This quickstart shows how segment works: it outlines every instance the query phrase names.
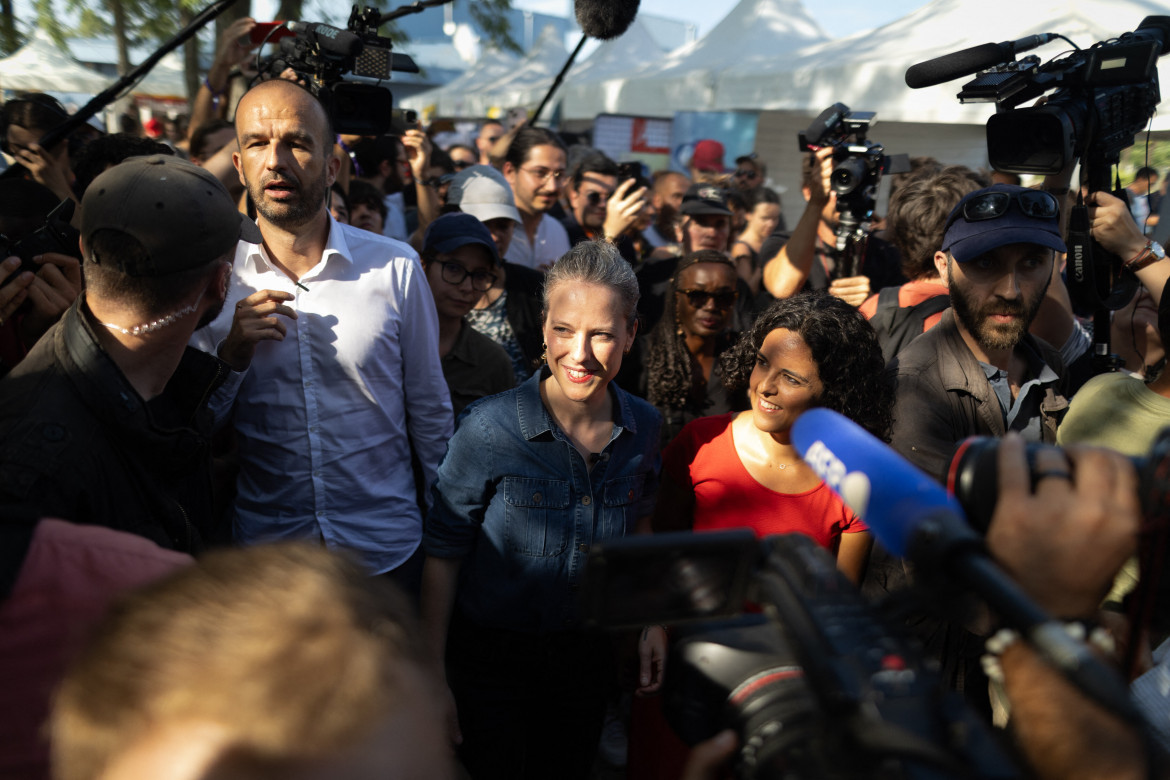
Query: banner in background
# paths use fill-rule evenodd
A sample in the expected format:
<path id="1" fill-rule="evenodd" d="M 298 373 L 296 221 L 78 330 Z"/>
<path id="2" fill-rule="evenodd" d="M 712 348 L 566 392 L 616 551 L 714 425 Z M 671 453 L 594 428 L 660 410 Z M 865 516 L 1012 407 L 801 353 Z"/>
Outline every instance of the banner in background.
<path id="1" fill-rule="evenodd" d="M 749 154 L 755 150 L 758 113 L 742 111 L 714 111 L 710 112 L 675 112 L 672 124 L 670 164 L 671 169 L 687 173 L 694 145 L 698 140 L 713 139 L 723 144 L 725 151 L 723 165 L 730 172 L 737 157 Z"/>

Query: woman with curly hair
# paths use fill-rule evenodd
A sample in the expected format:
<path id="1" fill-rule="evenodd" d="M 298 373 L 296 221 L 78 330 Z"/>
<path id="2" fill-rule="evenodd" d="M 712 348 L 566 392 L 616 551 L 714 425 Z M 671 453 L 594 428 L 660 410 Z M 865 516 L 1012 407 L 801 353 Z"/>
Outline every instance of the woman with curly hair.
<path id="1" fill-rule="evenodd" d="M 724 358 L 725 383 L 731 393 L 748 389 L 749 411 L 700 419 L 688 424 L 663 454 L 663 473 L 652 526 L 656 530 L 711 530 L 750 526 L 759 535 L 796 532 L 807 534 L 837 555 L 838 567 L 856 583 L 862 576 L 872 541 L 864 525 L 799 456 L 789 437 L 793 423 L 807 408 L 824 407 L 844 414 L 883 440 L 889 440 L 893 396 L 875 332 L 856 308 L 822 292 L 806 292 L 772 304 Z"/>
<path id="2" fill-rule="evenodd" d="M 649 344 L 641 350 L 641 376 L 638 382 L 639 392 L 663 414 L 661 444 L 665 446 L 691 421 L 704 415 L 721 414 L 747 408 L 743 393 L 728 394 L 724 386 L 719 357 L 734 346 L 735 336 L 730 329 L 736 297 L 736 267 L 725 255 L 717 251 L 703 250 L 684 257 L 668 284 L 665 312 L 650 335 Z"/>

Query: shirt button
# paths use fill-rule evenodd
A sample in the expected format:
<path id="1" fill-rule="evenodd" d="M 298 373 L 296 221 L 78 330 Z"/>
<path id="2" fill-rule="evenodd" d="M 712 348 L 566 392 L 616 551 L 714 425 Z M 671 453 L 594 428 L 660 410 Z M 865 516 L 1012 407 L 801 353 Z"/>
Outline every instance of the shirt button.
<path id="1" fill-rule="evenodd" d="M 538 492 L 533 495 L 532 499 L 535 504 L 540 504 L 542 501 L 542 494 Z"/>
<path id="2" fill-rule="evenodd" d="M 308 380 L 304 382 L 304 387 L 308 388 L 313 386 L 313 382 L 310 380 Z"/>
<path id="3" fill-rule="evenodd" d="M 319 477 L 321 473 L 320 470 L 314 470 L 313 472 L 313 476 L 315 477 Z"/>
<path id="4" fill-rule="evenodd" d="M 633 500 L 634 496 L 634 492 L 632 489 L 628 491 L 628 500 Z"/>
<path id="5" fill-rule="evenodd" d="M 578 545 L 578 550 L 581 552 L 587 552 L 588 550 L 588 545 L 583 543 Z"/>
<path id="6" fill-rule="evenodd" d="M 586 497 L 583 497 L 581 502 L 584 506 L 588 506 L 592 504 L 592 500 L 590 496 L 585 496 Z"/>

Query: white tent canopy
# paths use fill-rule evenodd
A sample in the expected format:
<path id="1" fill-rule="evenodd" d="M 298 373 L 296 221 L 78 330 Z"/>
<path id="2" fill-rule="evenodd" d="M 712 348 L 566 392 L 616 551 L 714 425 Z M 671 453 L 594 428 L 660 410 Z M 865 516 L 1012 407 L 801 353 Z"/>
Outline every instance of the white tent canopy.
<path id="1" fill-rule="evenodd" d="M 587 59 L 574 65 L 567 76 L 557 97 L 562 107 L 561 115 L 563 119 L 590 119 L 607 110 L 605 100 L 605 84 L 613 79 L 622 77 L 638 67 L 661 61 L 666 53 L 653 38 L 642 23 L 636 20 L 621 37 L 603 42 Z M 552 81 L 536 96 L 525 104 L 537 105 Z"/>
<path id="2" fill-rule="evenodd" d="M 186 99 L 187 91 L 185 76 L 185 69 L 181 59 L 177 53 L 171 52 L 162 58 L 132 90 L 130 94 L 149 96 L 161 98 L 171 98 Z"/>
<path id="3" fill-rule="evenodd" d="M 483 52 L 478 62 L 461 75 L 442 87 L 424 92 L 402 100 L 400 105 L 420 111 L 434 105 L 437 114 L 441 116 L 470 116 L 474 115 L 466 108 L 466 97 L 471 95 L 496 83 L 517 69 L 518 58 L 502 50 L 492 49 Z"/>
<path id="4" fill-rule="evenodd" d="M 604 112 L 633 114 L 645 116 L 671 116 L 676 110 L 708 110 L 715 107 L 717 78 L 721 72 L 749 58 L 758 56 L 779 57 L 829 38 L 807 12 L 800 0 L 741 0 L 706 37 L 673 51 L 665 58 L 598 86 L 604 92 L 602 107 Z M 572 105 L 567 102 L 564 109 L 572 112 Z"/>
<path id="5" fill-rule="evenodd" d="M 497 79 L 495 83 L 475 90 L 465 90 L 463 96 L 464 116 L 486 116 L 492 109 L 501 108 L 505 109 L 522 104 L 526 91 L 540 84 L 549 84 L 564 65 L 568 57 L 561 35 L 554 26 L 548 25 L 542 31 L 531 51 L 509 74 Z"/>
<path id="6" fill-rule="evenodd" d="M 79 93 L 94 94 L 107 87 L 108 79 L 74 61 L 67 50 L 63 50 L 54 43 L 45 31 L 38 28 L 25 46 L 12 55 L 0 61 L 0 89 L 27 91 L 49 91 L 63 93 Z"/>
<path id="7" fill-rule="evenodd" d="M 750 56 L 719 74 L 714 107 L 720 109 L 766 109 L 804 112 L 811 116 L 835 102 L 843 102 L 856 110 L 876 111 L 880 120 L 923 123 L 983 124 L 994 110 L 992 103 L 960 104 L 954 95 L 970 77 L 915 91 L 905 85 L 905 70 L 915 63 L 981 44 L 1046 32 L 1062 33 L 1083 47 L 1136 28 L 1145 16 L 1166 13 L 1165 4 L 1149 0 L 985 0 L 975 5 L 966 0 L 935 0 L 903 18 L 874 30 L 806 48 L 788 57 L 762 53 Z M 1059 40 L 1034 51 L 1045 61 L 1070 47 Z M 1163 84 L 1170 75 L 1170 56 L 1159 65 Z M 1155 120 L 1155 129 L 1170 127 L 1170 116 Z"/>

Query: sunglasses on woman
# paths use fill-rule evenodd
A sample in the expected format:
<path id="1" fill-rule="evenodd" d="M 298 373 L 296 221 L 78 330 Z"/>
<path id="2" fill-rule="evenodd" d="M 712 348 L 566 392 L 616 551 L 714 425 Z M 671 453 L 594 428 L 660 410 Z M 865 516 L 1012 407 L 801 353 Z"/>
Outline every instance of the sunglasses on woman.
<path id="1" fill-rule="evenodd" d="M 702 309 L 708 301 L 713 299 L 716 307 L 720 309 L 725 309 L 731 307 L 737 299 L 738 295 L 737 291 L 718 291 L 714 292 L 703 290 L 685 290 L 681 289 L 676 292 L 685 295 L 690 305 L 696 309 Z"/>

